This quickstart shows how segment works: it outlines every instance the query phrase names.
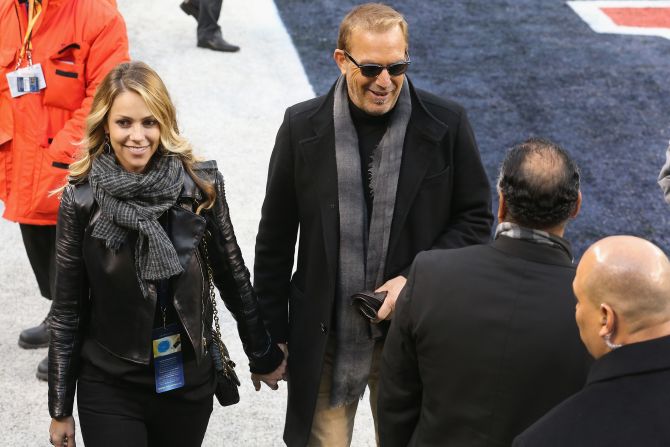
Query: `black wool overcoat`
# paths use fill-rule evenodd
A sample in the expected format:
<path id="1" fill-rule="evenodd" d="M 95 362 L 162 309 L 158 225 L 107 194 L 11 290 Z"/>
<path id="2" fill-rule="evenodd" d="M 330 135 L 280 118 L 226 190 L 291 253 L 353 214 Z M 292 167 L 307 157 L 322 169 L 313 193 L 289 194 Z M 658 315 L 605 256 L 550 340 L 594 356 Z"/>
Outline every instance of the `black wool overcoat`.
<path id="1" fill-rule="evenodd" d="M 626 345 L 601 357 L 593 364 L 584 389 L 561 404 L 514 440 L 513 447 L 589 447 L 593 446 L 624 447 L 638 446 L 651 447 L 666 447 L 670 445 L 670 425 L 668 421 L 668 406 L 670 402 L 670 335 L 660 338 Z"/>
<path id="2" fill-rule="evenodd" d="M 396 313 L 386 340 L 380 370 L 378 415 L 381 447 L 496 447 L 509 446 L 513 438 L 552 408 L 583 386 L 591 359 L 581 342 L 574 318 L 575 300 L 572 289 L 575 270 L 570 254 L 560 248 L 499 236 L 492 244 L 423 253 L 416 258 L 405 288 L 396 305 Z"/>
<path id="3" fill-rule="evenodd" d="M 290 107 L 279 130 L 270 162 L 266 192 L 256 244 L 254 283 L 266 322 L 274 341 L 288 342 L 289 364 L 288 403 L 284 439 L 288 446 L 306 445 L 312 421 L 328 334 L 331 327 L 338 271 L 339 220 L 333 113 L 334 88 L 328 94 Z M 488 241 L 492 222 L 489 184 L 466 113 L 461 106 L 414 88 L 410 82 L 412 112 L 406 133 L 385 271 L 385 280 L 407 272 L 417 252 L 434 248 L 455 248 Z M 292 275 L 297 235 L 299 239 L 296 270 Z"/>

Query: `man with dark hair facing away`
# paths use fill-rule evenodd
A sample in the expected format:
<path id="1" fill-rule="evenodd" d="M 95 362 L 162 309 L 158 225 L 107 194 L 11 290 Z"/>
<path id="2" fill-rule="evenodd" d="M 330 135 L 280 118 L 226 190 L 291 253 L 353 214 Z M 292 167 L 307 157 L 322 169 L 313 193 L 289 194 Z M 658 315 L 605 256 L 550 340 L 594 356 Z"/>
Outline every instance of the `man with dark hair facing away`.
<path id="1" fill-rule="evenodd" d="M 570 244 L 562 237 L 568 220 L 578 214 L 581 201 L 578 168 L 565 151 L 549 141 L 532 139 L 511 149 L 503 161 L 498 184 L 499 204 L 496 237 L 492 243 L 453 250 L 435 250 L 419 254 L 411 269 L 405 289 L 399 298 L 382 357 L 378 407 L 381 446 L 491 447 L 509 445 L 514 437 L 562 400 L 583 387 L 589 362 L 573 318 L 574 298 L 571 287 L 575 272 Z"/>

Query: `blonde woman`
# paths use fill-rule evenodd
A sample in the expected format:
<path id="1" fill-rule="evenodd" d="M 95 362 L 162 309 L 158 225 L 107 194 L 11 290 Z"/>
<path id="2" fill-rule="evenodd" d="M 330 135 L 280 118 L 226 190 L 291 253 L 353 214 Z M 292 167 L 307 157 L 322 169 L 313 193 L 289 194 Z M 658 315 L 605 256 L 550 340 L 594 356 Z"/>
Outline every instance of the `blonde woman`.
<path id="1" fill-rule="evenodd" d="M 261 380 L 275 390 L 286 366 L 282 350 L 272 342 L 260 317 L 258 307 L 230 220 L 222 178 L 214 162 L 196 162 L 189 143 L 179 135 L 174 106 L 160 77 L 143 62 L 121 63 L 104 78 L 95 95 L 79 160 L 70 166 L 70 183 L 63 189 L 57 229 L 57 275 L 53 307 L 49 359 L 49 408 L 51 416 L 50 441 L 54 446 L 75 445 L 72 409 L 76 386 L 81 429 L 86 446 L 201 446 L 212 408 L 216 379 L 209 348 L 211 342 L 212 308 L 209 297 L 208 264 L 212 270 L 213 280 L 236 321 L 257 390 Z"/>

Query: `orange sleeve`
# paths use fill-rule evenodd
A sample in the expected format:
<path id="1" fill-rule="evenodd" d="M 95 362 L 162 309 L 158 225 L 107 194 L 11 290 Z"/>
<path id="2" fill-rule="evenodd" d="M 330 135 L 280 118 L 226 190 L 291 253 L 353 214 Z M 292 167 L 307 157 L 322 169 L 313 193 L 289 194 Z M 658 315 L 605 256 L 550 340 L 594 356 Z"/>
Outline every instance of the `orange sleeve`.
<path id="1" fill-rule="evenodd" d="M 115 10 L 113 16 L 107 22 L 94 40 L 90 42 L 90 50 L 84 71 L 86 82 L 86 95 L 79 109 L 75 110 L 71 118 L 66 122 L 64 126 L 54 137 L 49 149 L 54 160 L 70 164 L 78 148 L 76 144 L 83 138 L 86 118 L 90 110 L 95 92 L 98 86 L 110 70 L 120 63 L 129 61 L 128 41 L 125 23 L 119 12 Z"/>

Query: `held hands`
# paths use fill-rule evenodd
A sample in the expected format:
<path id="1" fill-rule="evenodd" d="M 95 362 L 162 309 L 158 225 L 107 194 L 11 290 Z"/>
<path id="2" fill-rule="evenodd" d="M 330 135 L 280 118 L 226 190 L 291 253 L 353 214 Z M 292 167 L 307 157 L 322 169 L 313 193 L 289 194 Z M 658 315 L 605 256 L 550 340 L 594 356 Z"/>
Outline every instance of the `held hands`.
<path id="1" fill-rule="evenodd" d="M 374 292 L 381 292 L 386 291 L 387 293 L 386 297 L 382 305 L 377 314 L 379 320 L 391 319 L 392 314 L 395 308 L 396 301 L 406 282 L 406 278 L 402 276 L 398 276 L 389 280 L 377 289 Z"/>
<path id="2" fill-rule="evenodd" d="M 65 416 L 67 417 L 52 418 L 49 430 L 49 440 L 50 444 L 56 447 L 75 447 L 75 423 L 72 416 Z"/>
<path id="3" fill-rule="evenodd" d="M 277 344 L 284 353 L 284 358 L 282 362 L 273 372 L 266 374 L 261 374 L 251 373 L 251 379 L 254 385 L 255 391 L 260 391 L 261 387 L 261 382 L 265 383 L 270 388 L 273 390 L 278 390 L 278 382 L 281 380 L 287 380 L 287 367 L 288 349 L 285 343 Z"/>

